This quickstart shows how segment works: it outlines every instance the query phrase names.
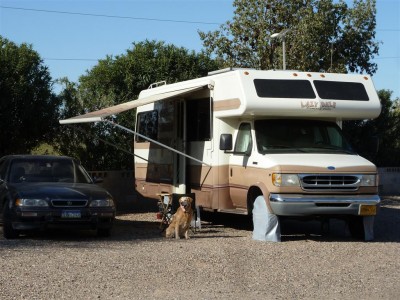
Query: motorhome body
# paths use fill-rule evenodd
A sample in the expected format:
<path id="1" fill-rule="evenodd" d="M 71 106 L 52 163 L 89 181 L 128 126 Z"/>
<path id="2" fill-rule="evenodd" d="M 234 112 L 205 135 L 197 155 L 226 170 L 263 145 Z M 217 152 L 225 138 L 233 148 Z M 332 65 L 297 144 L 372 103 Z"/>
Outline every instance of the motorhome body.
<path id="1" fill-rule="evenodd" d="M 137 108 L 136 131 L 190 156 L 183 156 L 136 136 L 135 142 L 135 171 L 137 191 L 146 197 L 154 197 L 159 193 L 195 193 L 197 205 L 207 210 L 235 213 L 250 214 L 255 198 L 260 195 L 264 197 L 269 211 L 279 216 L 352 216 L 356 218 L 366 215 L 374 215 L 380 200 L 377 194 L 377 171 L 374 165 L 354 152 L 341 133 L 340 125 L 343 120 L 368 119 L 377 117 L 380 112 L 380 102 L 370 77 L 362 75 L 246 70 L 241 69 L 217 73 L 206 77 L 144 90 L 139 97 L 144 99 L 181 90 L 183 92 L 164 100 L 151 103 Z"/>
<path id="2" fill-rule="evenodd" d="M 64 124 L 84 122 L 106 121 L 106 117 L 137 107 L 136 131 L 129 130 L 135 135 L 135 182 L 137 191 L 144 196 L 153 198 L 162 193 L 195 193 L 196 205 L 205 210 L 245 214 L 251 214 L 254 200 L 262 196 L 270 213 L 280 216 L 294 216 L 298 217 L 319 216 L 329 217 L 334 216 L 349 218 L 357 229 L 365 216 L 375 216 L 379 204 L 377 170 L 373 164 L 355 153 L 342 134 L 340 127 L 343 120 L 359 120 L 375 118 L 380 114 L 380 102 L 370 77 L 362 75 L 284 71 L 265 71 L 242 69 L 233 70 L 229 69 L 213 73 L 201 78 L 170 84 L 153 85 L 140 93 L 139 99 L 59 122 Z"/>

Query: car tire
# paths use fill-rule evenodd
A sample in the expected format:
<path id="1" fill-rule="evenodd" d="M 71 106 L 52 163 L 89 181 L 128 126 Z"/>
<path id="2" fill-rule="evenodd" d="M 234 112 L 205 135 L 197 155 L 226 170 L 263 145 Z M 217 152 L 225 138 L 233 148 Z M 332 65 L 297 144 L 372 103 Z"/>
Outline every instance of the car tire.
<path id="1" fill-rule="evenodd" d="M 18 230 L 14 229 L 11 222 L 6 220 L 4 220 L 3 229 L 3 234 L 4 238 L 9 239 L 14 239 L 18 238 L 20 233 Z"/>

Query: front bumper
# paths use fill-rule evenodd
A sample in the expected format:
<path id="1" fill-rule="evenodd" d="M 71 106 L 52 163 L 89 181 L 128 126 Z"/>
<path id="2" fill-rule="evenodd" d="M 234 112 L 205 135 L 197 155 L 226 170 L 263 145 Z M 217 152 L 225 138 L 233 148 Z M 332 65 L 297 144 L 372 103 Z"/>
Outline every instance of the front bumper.
<path id="1" fill-rule="evenodd" d="M 74 210 L 79 212 L 79 217 L 63 217 L 62 210 L 50 210 L 46 211 L 30 210 L 25 209 L 17 211 L 12 218 L 11 222 L 14 229 L 19 230 L 45 229 L 50 228 L 64 228 L 87 229 L 109 229 L 112 227 L 115 216 L 115 209 L 88 209 Z"/>
<path id="2" fill-rule="evenodd" d="M 371 206 L 375 206 L 375 213 L 380 203 L 380 197 L 377 195 L 314 195 L 292 194 L 270 194 L 269 201 L 273 213 L 279 216 L 301 216 L 324 215 L 363 215 L 363 209 Z"/>

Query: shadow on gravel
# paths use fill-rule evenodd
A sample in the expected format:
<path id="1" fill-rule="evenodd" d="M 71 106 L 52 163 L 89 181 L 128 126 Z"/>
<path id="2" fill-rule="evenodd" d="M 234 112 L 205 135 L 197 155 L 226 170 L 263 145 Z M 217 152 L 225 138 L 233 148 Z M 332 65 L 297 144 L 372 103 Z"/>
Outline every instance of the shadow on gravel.
<path id="1" fill-rule="evenodd" d="M 100 243 L 133 241 L 138 242 L 148 240 L 163 242 L 168 240 L 164 238 L 164 232 L 159 228 L 160 223 L 155 217 L 155 209 L 147 207 L 135 212 L 119 212 L 110 237 L 97 237 L 95 231 L 61 230 L 33 231 L 21 236 L 18 240 L 5 240 L 2 236 L 2 230 L 0 226 L 0 247 L 16 247 L 20 245 L 25 247 L 30 245 L 33 247 L 40 246 L 43 242 L 50 241 L 56 244 L 61 243 L 68 247 L 80 247 L 84 248 L 97 247 Z M 329 229 L 321 226 L 321 222 L 313 220 L 307 221 L 302 221 L 290 219 L 284 219 L 281 223 L 282 242 L 290 241 L 313 240 L 323 242 L 343 242 L 356 241 L 351 238 L 346 228 L 346 221 L 337 219 L 331 219 Z M 229 238 L 244 237 L 243 231 L 252 232 L 252 220 L 247 216 L 217 213 L 201 212 L 202 228 L 191 233 L 192 237 L 197 239 L 218 238 Z M 379 212 L 375 219 L 375 242 L 400 242 L 400 200 L 383 200 Z M 141 213 L 154 213 L 154 221 L 144 221 L 140 220 L 134 216 Z"/>
<path id="2" fill-rule="evenodd" d="M 308 220 L 288 219 L 282 219 L 281 226 L 281 237 L 283 242 L 288 241 L 311 240 L 326 242 L 352 242 L 350 241 L 359 242 L 353 239 L 348 231 L 346 221 L 341 219 L 331 219 L 329 222 L 329 229 L 323 226 L 321 222 L 317 220 Z M 374 230 L 375 239 L 371 242 L 400 242 L 400 200 L 383 199 L 378 214 L 375 219 Z M 248 216 L 224 214 L 217 214 L 207 213 L 202 215 L 202 220 L 206 219 L 214 224 L 241 230 L 253 231 L 252 222 Z"/>

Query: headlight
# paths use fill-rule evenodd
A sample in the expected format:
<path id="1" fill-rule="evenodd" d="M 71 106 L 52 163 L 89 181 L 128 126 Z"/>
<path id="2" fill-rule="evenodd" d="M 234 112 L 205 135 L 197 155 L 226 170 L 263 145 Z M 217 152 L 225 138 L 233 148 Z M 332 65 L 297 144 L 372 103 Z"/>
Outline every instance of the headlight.
<path id="1" fill-rule="evenodd" d="M 113 207 L 114 205 L 114 201 L 110 198 L 106 199 L 102 199 L 94 200 L 91 201 L 89 206 L 92 207 Z"/>
<path id="2" fill-rule="evenodd" d="M 21 207 L 47 207 L 49 206 L 47 201 L 43 199 L 31 199 L 23 198 L 19 198 L 15 200 L 15 205 Z"/>
<path id="3" fill-rule="evenodd" d="M 375 175 L 362 175 L 361 181 L 360 185 L 363 186 L 376 186 L 377 184 L 377 176 Z"/>
<path id="4" fill-rule="evenodd" d="M 273 173 L 272 176 L 272 181 L 275 186 L 280 186 L 278 187 L 285 186 L 300 186 L 299 179 L 297 174 L 289 174 Z"/>

